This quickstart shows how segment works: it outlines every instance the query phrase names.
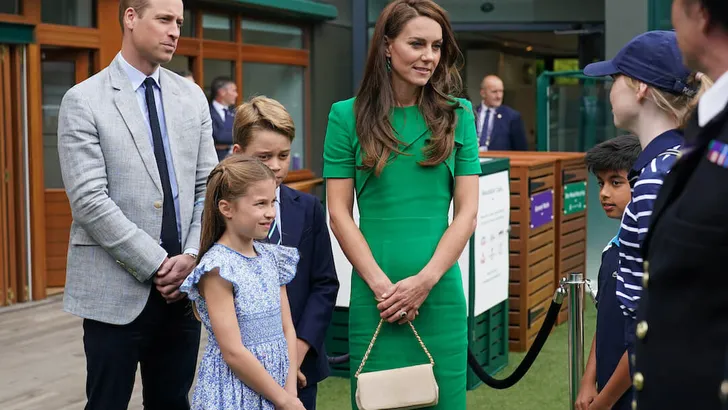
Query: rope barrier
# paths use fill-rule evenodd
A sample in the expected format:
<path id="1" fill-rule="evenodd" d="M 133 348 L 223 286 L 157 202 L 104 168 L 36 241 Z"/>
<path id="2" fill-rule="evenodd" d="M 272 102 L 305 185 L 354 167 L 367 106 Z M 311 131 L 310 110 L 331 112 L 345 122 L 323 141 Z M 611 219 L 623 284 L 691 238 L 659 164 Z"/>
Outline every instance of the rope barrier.
<path id="1" fill-rule="evenodd" d="M 513 373 L 504 379 L 496 379 L 491 376 L 484 370 L 471 350 L 468 348 L 468 362 L 475 375 L 488 386 L 497 389 L 506 389 L 516 384 L 528 371 L 537 357 L 546 341 L 555 323 L 565 296 L 567 291 L 561 286 L 555 293 L 543 324 L 536 337 L 533 344 L 522 361 Z M 338 356 L 328 357 L 328 363 L 331 365 L 343 364 L 349 362 L 349 354 Z"/>
<path id="2" fill-rule="evenodd" d="M 555 323 L 557 318 L 566 293 L 565 289 L 561 287 L 555 293 L 544 321 L 535 339 L 533 344 L 522 361 L 512 374 L 503 379 L 495 379 L 482 368 L 472 351 L 468 348 L 468 362 L 472 370 L 481 381 L 490 387 L 496 389 L 506 389 L 516 384 L 528 371 L 537 357 L 546 341 Z"/>
<path id="3" fill-rule="evenodd" d="M 340 356 L 331 357 L 331 356 L 328 357 L 328 361 L 329 365 L 337 365 L 347 363 L 349 360 L 350 355 L 348 353 Z"/>

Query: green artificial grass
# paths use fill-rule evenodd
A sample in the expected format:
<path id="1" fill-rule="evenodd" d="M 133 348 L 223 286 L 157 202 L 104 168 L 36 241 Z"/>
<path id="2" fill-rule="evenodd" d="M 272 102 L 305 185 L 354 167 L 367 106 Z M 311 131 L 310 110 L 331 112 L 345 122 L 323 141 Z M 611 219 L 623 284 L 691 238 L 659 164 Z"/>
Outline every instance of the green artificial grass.
<path id="1" fill-rule="evenodd" d="M 515 386 L 505 390 L 496 390 L 483 385 L 467 393 L 467 410 L 563 410 L 569 408 L 568 351 L 568 328 L 566 322 L 554 329 L 530 370 Z M 349 379 L 330 377 L 319 385 L 317 410 L 341 410 L 350 409 Z M 596 311 L 590 300 L 586 297 L 587 308 L 585 312 L 585 338 L 584 360 L 586 365 L 596 324 Z M 500 379 L 512 373 L 526 353 L 510 353 L 508 366 L 495 376 Z"/>

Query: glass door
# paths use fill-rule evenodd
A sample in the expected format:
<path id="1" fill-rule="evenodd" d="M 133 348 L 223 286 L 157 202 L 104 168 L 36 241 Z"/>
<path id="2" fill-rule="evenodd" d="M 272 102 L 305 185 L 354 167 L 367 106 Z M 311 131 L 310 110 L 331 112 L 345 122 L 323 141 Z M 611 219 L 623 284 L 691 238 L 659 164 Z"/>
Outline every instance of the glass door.
<path id="1" fill-rule="evenodd" d="M 25 142 L 23 98 L 25 91 L 25 78 L 23 74 L 24 46 L 0 44 L 0 307 L 29 300 L 26 235 L 25 196 Z"/>
<path id="2" fill-rule="evenodd" d="M 84 49 L 52 47 L 42 47 L 41 52 L 42 111 L 45 199 L 46 233 L 46 283 L 48 295 L 61 292 L 65 283 L 66 261 L 71 223 L 72 219 L 70 207 L 61 176 L 57 142 L 57 131 L 60 103 L 65 93 L 73 86 L 89 77 L 92 67 L 92 52 Z"/>

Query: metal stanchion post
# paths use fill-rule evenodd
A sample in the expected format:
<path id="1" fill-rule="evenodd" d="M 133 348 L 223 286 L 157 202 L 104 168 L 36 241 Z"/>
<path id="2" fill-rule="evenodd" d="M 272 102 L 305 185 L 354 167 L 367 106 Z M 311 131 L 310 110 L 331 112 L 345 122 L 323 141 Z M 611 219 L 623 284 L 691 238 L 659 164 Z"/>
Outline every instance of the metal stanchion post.
<path id="1" fill-rule="evenodd" d="M 582 376 L 584 371 L 584 309 L 585 283 L 583 274 L 579 273 L 572 273 L 567 280 L 562 280 L 562 284 L 568 285 L 569 289 L 568 293 L 569 299 L 568 318 L 569 334 L 568 332 L 569 354 L 569 379 L 570 408 L 574 410 Z"/>

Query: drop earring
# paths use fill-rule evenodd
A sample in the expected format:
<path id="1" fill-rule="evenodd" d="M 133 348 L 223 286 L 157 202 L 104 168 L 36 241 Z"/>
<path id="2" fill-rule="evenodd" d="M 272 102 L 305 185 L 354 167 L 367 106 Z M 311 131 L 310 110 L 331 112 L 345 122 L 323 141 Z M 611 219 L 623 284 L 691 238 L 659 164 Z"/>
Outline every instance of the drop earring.
<path id="1" fill-rule="evenodd" d="M 386 57 L 386 68 L 387 72 L 391 72 L 391 57 Z"/>

